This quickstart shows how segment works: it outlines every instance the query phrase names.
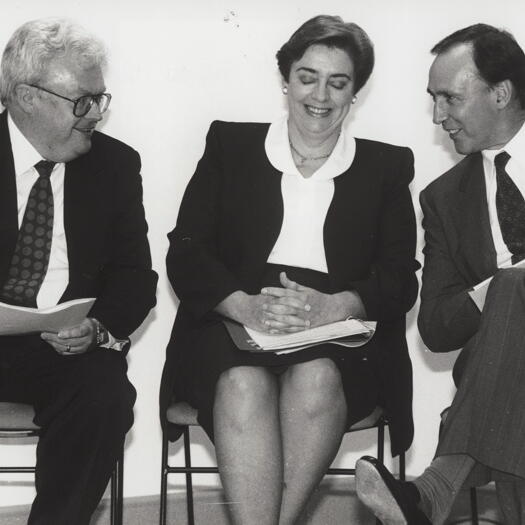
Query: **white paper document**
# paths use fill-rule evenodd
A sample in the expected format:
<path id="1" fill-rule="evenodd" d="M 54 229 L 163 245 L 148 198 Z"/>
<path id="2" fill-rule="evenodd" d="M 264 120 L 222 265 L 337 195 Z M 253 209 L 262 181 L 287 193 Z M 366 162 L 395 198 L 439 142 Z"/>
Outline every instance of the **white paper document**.
<path id="1" fill-rule="evenodd" d="M 61 303 L 57 306 L 46 308 L 30 308 L 6 304 L 0 302 L 0 335 L 19 335 L 37 332 L 53 332 L 55 333 L 64 328 L 73 326 L 78 324 L 84 320 L 96 299 L 94 298 L 83 298 Z"/>
<path id="2" fill-rule="evenodd" d="M 292 352 L 325 342 L 339 345 L 347 347 L 356 347 L 361 346 L 370 340 L 375 331 L 376 322 L 370 321 L 364 321 L 357 319 L 350 319 L 342 321 L 336 322 L 295 333 L 285 334 L 270 334 L 261 332 L 245 327 L 246 331 L 249 335 L 257 347 L 265 351 L 270 351 L 278 353 L 285 353 Z"/>
<path id="3" fill-rule="evenodd" d="M 485 303 L 486 296 L 488 289 L 490 283 L 493 277 L 492 276 L 477 284 L 468 292 L 470 296 L 480 311 L 482 311 Z M 525 267 L 525 258 L 514 265 L 509 268 L 514 268 Z"/>

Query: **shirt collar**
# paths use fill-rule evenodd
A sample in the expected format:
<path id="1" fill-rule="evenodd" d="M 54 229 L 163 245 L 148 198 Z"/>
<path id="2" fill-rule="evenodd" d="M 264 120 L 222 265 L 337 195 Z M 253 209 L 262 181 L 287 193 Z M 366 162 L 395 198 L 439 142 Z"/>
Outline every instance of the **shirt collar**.
<path id="1" fill-rule="evenodd" d="M 498 149 L 483 150 L 482 153 L 483 157 L 493 163 L 496 155 L 503 151 L 506 151 L 514 162 L 517 162 L 522 169 L 525 170 L 525 124 L 520 129 L 502 148 Z"/>
<path id="2" fill-rule="evenodd" d="M 10 114 L 8 112 L 7 116 L 9 132 L 16 176 L 18 176 L 26 172 L 43 158 L 22 133 L 12 119 Z"/>
<path id="3" fill-rule="evenodd" d="M 294 162 L 289 144 L 288 125 L 288 115 L 287 113 L 270 125 L 265 142 L 265 150 L 270 163 L 278 170 L 284 173 L 296 175 L 302 177 Z M 354 160 L 356 147 L 355 139 L 346 132 L 345 122 L 343 122 L 338 140 L 332 152 L 325 163 L 309 178 L 319 180 L 329 180 L 334 178 L 348 170 Z"/>

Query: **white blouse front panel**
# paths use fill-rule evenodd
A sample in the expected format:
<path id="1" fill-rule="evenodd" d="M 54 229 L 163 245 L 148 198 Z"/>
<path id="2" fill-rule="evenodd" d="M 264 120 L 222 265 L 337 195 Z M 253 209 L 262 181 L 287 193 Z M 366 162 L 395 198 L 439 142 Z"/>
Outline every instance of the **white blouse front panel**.
<path id="1" fill-rule="evenodd" d="M 288 118 L 286 114 L 284 117 L 270 125 L 265 143 L 265 149 L 269 160 L 274 167 L 283 173 L 281 184 L 284 211 L 283 222 L 279 236 L 268 258 L 269 263 L 307 268 L 327 273 L 327 266 L 325 253 L 323 232 L 326 216 L 334 194 L 334 178 L 348 170 L 355 156 L 355 139 L 346 133 L 343 126 L 337 142 L 331 154 L 323 165 L 309 178 L 304 178 L 295 165 L 289 145 L 288 134 Z"/>

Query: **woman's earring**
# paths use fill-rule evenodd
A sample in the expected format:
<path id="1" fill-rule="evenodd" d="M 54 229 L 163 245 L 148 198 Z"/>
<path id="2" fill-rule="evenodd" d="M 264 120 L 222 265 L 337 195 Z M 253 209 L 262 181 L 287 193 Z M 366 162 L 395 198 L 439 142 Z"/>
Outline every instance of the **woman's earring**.
<path id="1" fill-rule="evenodd" d="M 355 104 L 357 100 L 357 96 L 354 96 L 352 99 L 352 104 Z"/>
<path id="2" fill-rule="evenodd" d="M 285 95 L 287 95 L 288 91 L 288 87 L 287 86 L 283 86 L 282 89 L 282 93 Z"/>

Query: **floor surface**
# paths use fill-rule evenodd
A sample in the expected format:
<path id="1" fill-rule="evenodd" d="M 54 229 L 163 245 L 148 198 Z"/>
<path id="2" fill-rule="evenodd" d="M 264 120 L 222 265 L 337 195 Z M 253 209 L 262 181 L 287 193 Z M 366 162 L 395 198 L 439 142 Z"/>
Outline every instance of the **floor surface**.
<path id="1" fill-rule="evenodd" d="M 353 480 L 324 481 L 309 503 L 302 525 L 375 525 L 375 520 L 355 496 Z M 222 492 L 215 487 L 196 487 L 195 498 L 195 517 L 196 525 L 228 525 L 227 506 L 222 498 Z M 159 521 L 159 501 L 157 496 L 126 499 L 124 510 L 124 525 L 157 525 Z M 187 521 L 184 492 L 170 494 L 168 506 L 168 525 L 186 525 Z M 478 489 L 480 516 L 494 520 L 498 520 L 497 504 L 493 487 Z M 25 525 L 29 507 L 24 506 L 0 508 L 0 525 Z M 449 523 L 471 523 L 469 519 L 469 504 L 468 493 L 460 494 Z M 103 500 L 92 520 L 91 525 L 109 525 L 109 500 Z M 480 525 L 495 522 L 480 520 Z M 458 522 L 462 517 L 467 520 Z"/>

